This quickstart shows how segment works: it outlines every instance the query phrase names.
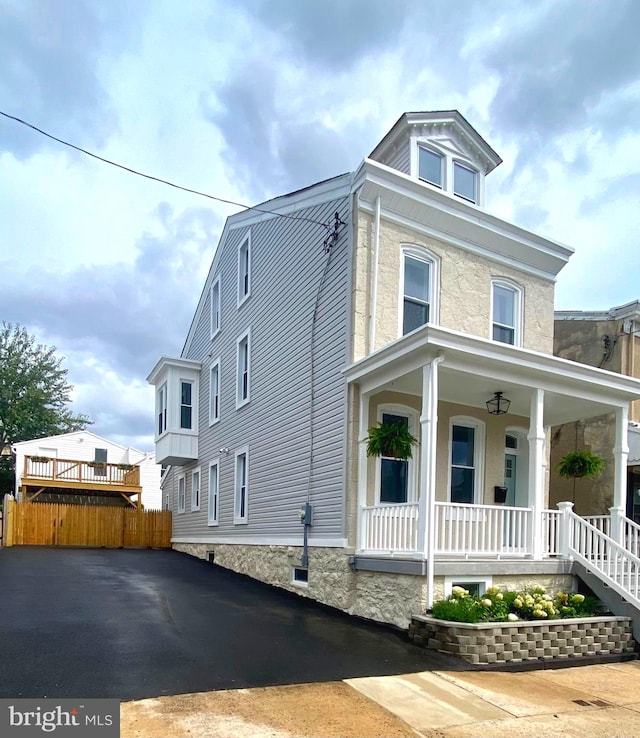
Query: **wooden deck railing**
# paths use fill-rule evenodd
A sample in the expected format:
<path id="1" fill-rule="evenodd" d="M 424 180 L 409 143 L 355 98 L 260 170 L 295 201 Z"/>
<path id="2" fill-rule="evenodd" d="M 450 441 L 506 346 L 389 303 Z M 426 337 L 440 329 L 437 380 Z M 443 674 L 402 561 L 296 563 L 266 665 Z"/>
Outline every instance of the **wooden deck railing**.
<path id="1" fill-rule="evenodd" d="M 23 478 L 34 479 L 44 482 L 48 481 L 81 483 L 132 487 L 140 487 L 140 467 L 133 465 L 51 458 L 39 456 L 25 456 L 24 463 Z"/>

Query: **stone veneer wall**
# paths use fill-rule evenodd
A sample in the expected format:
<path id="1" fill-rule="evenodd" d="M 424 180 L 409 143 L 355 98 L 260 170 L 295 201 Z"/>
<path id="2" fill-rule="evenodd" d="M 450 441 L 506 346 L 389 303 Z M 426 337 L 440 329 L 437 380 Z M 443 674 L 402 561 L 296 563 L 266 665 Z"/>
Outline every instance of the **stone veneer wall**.
<path id="1" fill-rule="evenodd" d="M 425 612 L 427 596 L 426 576 L 354 570 L 349 563 L 350 550 L 346 549 L 313 547 L 309 549 L 308 585 L 293 583 L 293 567 L 298 566 L 303 551 L 301 547 L 265 545 L 173 543 L 173 549 L 206 560 L 210 552 L 214 552 L 214 561 L 218 565 L 355 615 L 380 622 L 387 623 L 406 629 L 414 615 Z M 550 592 L 571 589 L 572 579 L 571 575 L 493 575 L 492 583 L 512 590 L 542 585 Z M 444 576 L 436 576 L 434 582 L 434 598 L 444 598 Z M 459 580 L 464 581 L 465 577 L 462 573 Z"/>
<path id="2" fill-rule="evenodd" d="M 419 645 L 453 654 L 472 664 L 513 663 L 555 659 L 569 659 L 577 657 L 633 653 L 635 647 L 630 618 L 613 616 L 569 619 L 550 621 L 520 621 L 513 623 L 482 623 L 478 624 L 454 623 L 427 617 L 415 616 L 409 628 L 409 637 Z"/>
<path id="3" fill-rule="evenodd" d="M 313 547 L 309 549 L 308 585 L 293 583 L 293 567 L 299 566 L 302 548 L 285 546 L 226 544 L 199 544 L 173 543 L 173 549 L 207 560 L 209 552 L 213 552 L 215 564 L 250 576 L 266 583 L 280 587 L 354 615 L 407 629 L 412 614 L 424 612 L 426 604 L 426 577 L 362 571 L 353 571 L 348 560 L 351 552 L 343 549 Z"/>

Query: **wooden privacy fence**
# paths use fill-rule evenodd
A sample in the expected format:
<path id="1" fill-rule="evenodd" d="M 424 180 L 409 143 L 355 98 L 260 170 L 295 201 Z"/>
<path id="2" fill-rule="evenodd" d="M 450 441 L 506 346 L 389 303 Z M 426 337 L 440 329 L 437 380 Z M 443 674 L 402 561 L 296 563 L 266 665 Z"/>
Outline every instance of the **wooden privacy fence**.
<path id="1" fill-rule="evenodd" d="M 39 545 L 105 547 L 140 547 L 171 548 L 172 511 L 146 511 L 129 508 L 30 502 L 19 502 L 5 498 L 4 545 Z"/>

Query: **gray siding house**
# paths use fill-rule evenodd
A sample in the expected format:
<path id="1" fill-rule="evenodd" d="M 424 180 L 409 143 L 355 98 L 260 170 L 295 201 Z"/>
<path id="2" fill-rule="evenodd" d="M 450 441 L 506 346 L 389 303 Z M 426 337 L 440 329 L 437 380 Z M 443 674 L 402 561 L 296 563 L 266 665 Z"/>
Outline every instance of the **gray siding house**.
<path id="1" fill-rule="evenodd" d="M 481 591 L 492 584 L 515 587 L 536 582 L 554 589 L 573 586 L 573 560 L 590 552 L 568 550 L 564 526 L 583 524 L 567 505 L 548 509 L 548 428 L 610 412 L 615 418 L 613 500 L 618 509 L 626 503 L 626 432 L 629 402 L 640 397 L 640 381 L 553 357 L 554 282 L 573 251 L 490 214 L 484 209 L 484 179 L 502 160 L 457 110 L 404 114 L 357 170 L 274 199 L 227 219 L 181 357 L 162 356 L 147 379 L 156 387 L 156 458 L 170 467 L 163 484 L 163 504 L 173 510 L 173 548 L 350 612 L 403 627 L 458 583 Z M 379 424 L 406 424 L 417 440 L 412 458 L 367 457 L 368 429 Z"/>

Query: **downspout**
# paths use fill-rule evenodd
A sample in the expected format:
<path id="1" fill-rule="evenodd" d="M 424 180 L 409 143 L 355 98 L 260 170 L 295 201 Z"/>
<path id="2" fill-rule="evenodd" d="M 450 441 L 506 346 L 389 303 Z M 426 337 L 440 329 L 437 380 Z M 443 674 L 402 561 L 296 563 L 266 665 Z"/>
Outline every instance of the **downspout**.
<path id="1" fill-rule="evenodd" d="M 379 243 L 380 235 L 380 227 L 381 197 L 378 195 L 376 199 L 374 222 L 373 249 L 373 260 L 371 280 L 372 280 L 371 289 L 370 309 L 369 320 L 369 355 L 375 350 L 376 326 L 377 294 L 378 272 Z"/>
<path id="2" fill-rule="evenodd" d="M 429 380 L 428 393 L 429 402 L 427 416 L 432 421 L 427 441 L 428 445 L 427 472 L 427 483 L 425 488 L 427 516 L 427 539 L 426 543 L 427 565 L 427 609 L 429 610 L 433 607 L 434 593 L 435 563 L 434 559 L 435 541 L 435 500 L 436 472 L 438 400 L 438 366 L 444 359 L 444 355 L 438 355 L 432 360 Z"/>

